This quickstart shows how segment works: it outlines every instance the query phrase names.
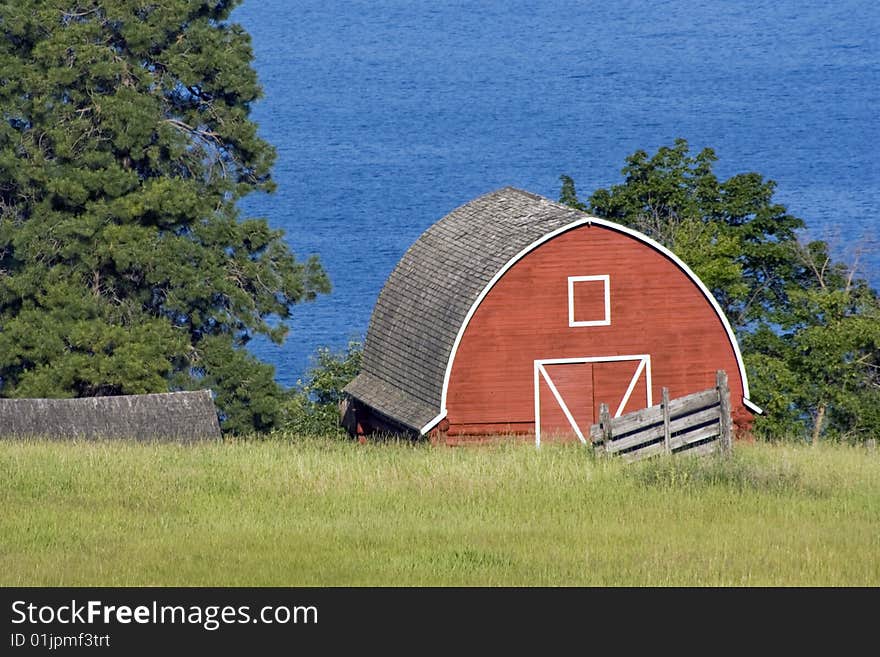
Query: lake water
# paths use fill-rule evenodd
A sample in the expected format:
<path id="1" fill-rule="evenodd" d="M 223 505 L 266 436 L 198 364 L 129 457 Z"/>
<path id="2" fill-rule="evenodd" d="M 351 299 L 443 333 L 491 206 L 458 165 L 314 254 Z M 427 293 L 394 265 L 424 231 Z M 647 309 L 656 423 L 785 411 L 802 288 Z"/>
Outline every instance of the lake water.
<path id="1" fill-rule="evenodd" d="M 708 145 L 717 151 L 719 177 L 752 170 L 778 182 L 776 199 L 806 221 L 811 236 L 831 240 L 839 257 L 851 258 L 860 245 L 863 274 L 880 287 L 880 165 L 880 5 L 875 0 L 675 1 L 584 3 L 558 0 L 481 2 L 400 0 L 321 1 L 247 0 L 232 16 L 252 34 L 256 68 L 266 95 L 252 110 L 262 135 L 278 149 L 276 194 L 248 197 L 242 205 L 247 214 L 267 217 L 271 225 L 282 229 L 297 255 L 318 253 L 335 286 L 332 294 L 294 308 L 291 334 L 281 347 L 256 339 L 251 350 L 276 366 L 278 381 L 293 386 L 319 345 L 338 349 L 365 333 L 377 294 L 398 259 L 423 230 L 459 205 L 506 184 L 557 199 L 560 173 L 573 176 L 583 199 L 594 189 L 620 182 L 625 156 L 640 148 L 651 152 L 683 136 L 695 152 Z"/>

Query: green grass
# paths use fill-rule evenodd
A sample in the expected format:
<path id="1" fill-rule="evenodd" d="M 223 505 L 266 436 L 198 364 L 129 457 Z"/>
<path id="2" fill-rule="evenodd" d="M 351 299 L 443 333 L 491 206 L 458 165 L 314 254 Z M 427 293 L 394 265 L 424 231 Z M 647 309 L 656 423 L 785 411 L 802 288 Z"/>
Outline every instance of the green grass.
<path id="1" fill-rule="evenodd" d="M 191 447 L 126 443 L 0 442 L 0 585 L 91 586 L 518 585 L 675 585 L 698 586 L 783 585 L 880 586 L 880 454 L 860 448 L 738 444 L 732 460 L 661 459 L 633 465 L 593 458 L 579 445 L 546 445 L 538 451 L 526 444 L 458 448 L 311 440 L 242 442 Z"/>

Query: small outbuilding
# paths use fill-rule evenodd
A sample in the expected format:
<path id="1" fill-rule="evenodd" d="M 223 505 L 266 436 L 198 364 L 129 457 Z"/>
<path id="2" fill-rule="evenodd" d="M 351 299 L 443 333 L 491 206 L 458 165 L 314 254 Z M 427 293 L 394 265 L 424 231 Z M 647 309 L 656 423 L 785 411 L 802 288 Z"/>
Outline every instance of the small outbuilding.
<path id="1" fill-rule="evenodd" d="M 146 441 L 168 441 L 189 442 L 221 439 L 221 432 L 211 390 L 163 393 L 62 399 L 29 398 L 19 399 L 0 399 L 0 438 L 27 438 L 42 437 L 63 440 L 86 439 L 116 439 L 125 438 Z"/>
<path id="2" fill-rule="evenodd" d="M 599 403 L 606 403 L 614 416 L 659 403 L 663 386 L 673 398 L 715 386 L 716 370 L 728 372 L 734 423 L 745 428 L 760 409 L 749 400 L 749 388 L 741 353 L 729 322 L 708 289 L 679 257 L 641 233 L 520 190 L 507 187 L 466 203 L 427 229 L 403 256 L 380 292 L 368 329 L 360 374 L 347 386 L 342 422 L 354 434 L 384 431 L 463 438 L 506 433 L 535 433 L 587 440 L 590 425 L 598 421 Z"/>

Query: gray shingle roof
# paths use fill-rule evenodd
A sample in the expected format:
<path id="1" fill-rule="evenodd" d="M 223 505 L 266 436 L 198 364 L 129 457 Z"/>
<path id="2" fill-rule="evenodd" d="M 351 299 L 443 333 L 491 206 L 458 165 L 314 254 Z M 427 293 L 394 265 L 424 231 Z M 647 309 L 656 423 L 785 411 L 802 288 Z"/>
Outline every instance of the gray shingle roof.
<path id="1" fill-rule="evenodd" d="M 445 371 L 457 335 L 471 307 L 491 279 L 517 254 L 544 235 L 584 218 L 585 214 L 530 193 L 508 187 L 480 197 L 458 208 L 427 229 L 403 256 L 387 280 L 378 298 L 366 336 L 361 373 L 344 389 L 349 395 L 408 427 L 419 430 L 439 414 Z"/>
<path id="2" fill-rule="evenodd" d="M 210 390 L 68 399 L 0 399 L 0 437 L 45 437 L 61 439 L 86 438 L 134 438 L 140 440 L 172 440 L 184 442 L 206 439 L 220 439 L 220 429 Z"/>

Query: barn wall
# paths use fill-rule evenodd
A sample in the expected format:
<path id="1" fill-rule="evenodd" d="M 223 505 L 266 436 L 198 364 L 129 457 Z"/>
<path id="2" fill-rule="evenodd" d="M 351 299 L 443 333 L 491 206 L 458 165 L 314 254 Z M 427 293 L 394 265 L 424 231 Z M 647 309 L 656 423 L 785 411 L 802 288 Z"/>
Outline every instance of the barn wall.
<path id="1" fill-rule="evenodd" d="M 652 403 L 658 403 L 665 385 L 673 398 L 714 386 L 716 369 L 725 369 L 729 377 L 734 418 L 744 425 L 752 416 L 742 403 L 743 387 L 735 352 L 722 322 L 698 286 L 671 259 L 632 236 L 596 224 L 576 228 L 545 243 L 519 261 L 498 281 L 477 309 L 462 338 L 451 371 L 446 403 L 450 434 L 495 431 L 501 425 L 513 431 L 533 431 L 535 418 L 535 359 L 594 358 L 650 354 Z M 578 363 L 568 367 L 546 366 L 552 380 L 569 404 L 579 427 L 595 422 L 600 401 L 615 407 L 630 381 L 639 361 Z M 600 325 L 605 318 L 602 284 L 592 280 L 574 284 L 575 322 L 595 321 L 598 325 L 570 326 L 568 277 L 598 277 L 609 276 L 610 325 Z M 539 377 L 542 428 L 549 425 L 572 434 L 559 404 L 543 402 L 554 398 L 544 379 Z M 623 413 L 644 407 L 648 397 L 647 381 L 640 378 Z"/>

